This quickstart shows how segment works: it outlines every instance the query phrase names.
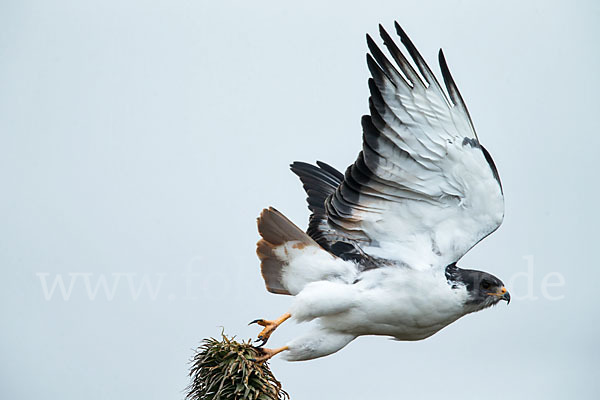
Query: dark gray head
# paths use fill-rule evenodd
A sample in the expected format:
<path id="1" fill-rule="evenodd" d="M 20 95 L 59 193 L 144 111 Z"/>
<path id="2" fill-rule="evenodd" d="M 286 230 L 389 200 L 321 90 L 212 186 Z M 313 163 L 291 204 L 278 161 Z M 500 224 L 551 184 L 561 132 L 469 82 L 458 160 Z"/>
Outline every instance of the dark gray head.
<path id="1" fill-rule="evenodd" d="M 446 267 L 446 277 L 450 285 L 455 289 L 457 289 L 463 286 L 465 287 L 469 296 L 466 306 L 473 309 L 469 312 L 478 311 L 496 304 L 501 300 L 510 301 L 510 295 L 501 280 L 491 274 L 481 271 L 458 268 L 455 263 Z"/>

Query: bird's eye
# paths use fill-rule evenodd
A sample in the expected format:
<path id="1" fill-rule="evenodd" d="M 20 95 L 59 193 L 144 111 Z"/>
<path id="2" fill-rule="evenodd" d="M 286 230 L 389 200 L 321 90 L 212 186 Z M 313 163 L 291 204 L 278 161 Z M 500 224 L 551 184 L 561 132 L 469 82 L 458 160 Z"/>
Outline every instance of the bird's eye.
<path id="1" fill-rule="evenodd" d="M 490 283 L 488 281 L 484 280 L 483 282 L 482 280 L 481 287 L 484 289 L 489 289 L 490 285 Z"/>

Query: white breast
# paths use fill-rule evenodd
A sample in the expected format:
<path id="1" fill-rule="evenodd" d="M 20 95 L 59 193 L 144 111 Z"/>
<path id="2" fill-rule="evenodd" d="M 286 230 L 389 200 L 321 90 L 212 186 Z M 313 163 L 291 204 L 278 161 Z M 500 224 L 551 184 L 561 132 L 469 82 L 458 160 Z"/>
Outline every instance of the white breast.
<path id="1" fill-rule="evenodd" d="M 358 335 L 383 335 L 392 336 L 400 340 L 420 340 L 432 335 L 465 314 L 463 306 L 467 298 L 467 292 L 463 286 L 452 290 L 442 271 L 420 271 L 395 267 L 389 267 L 366 272 L 360 282 L 347 287 L 352 290 L 352 302 L 349 302 L 346 295 L 345 304 L 353 304 L 343 312 L 321 317 L 321 322 L 329 328 Z"/>

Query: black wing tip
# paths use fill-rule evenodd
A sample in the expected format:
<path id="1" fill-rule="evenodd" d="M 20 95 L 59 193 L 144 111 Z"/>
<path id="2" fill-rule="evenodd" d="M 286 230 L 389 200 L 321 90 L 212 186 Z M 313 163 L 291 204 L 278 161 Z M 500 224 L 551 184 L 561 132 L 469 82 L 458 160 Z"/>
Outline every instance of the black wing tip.
<path id="1" fill-rule="evenodd" d="M 327 168 L 334 169 L 334 168 L 325 162 L 318 160 L 315 163 L 316 165 L 307 162 L 301 161 L 295 161 L 290 164 L 290 169 L 302 169 L 306 168 L 313 169 L 320 167 L 323 168 Z"/>
<path id="2" fill-rule="evenodd" d="M 443 78 L 445 83 L 448 90 L 450 92 L 451 87 L 448 87 L 453 84 L 453 80 L 451 75 L 449 69 L 447 62 L 442 49 L 440 49 L 438 53 L 438 60 Z M 452 97 L 452 93 L 449 93 L 450 95 Z"/>
<path id="3" fill-rule="evenodd" d="M 367 65 L 371 74 L 374 79 L 376 74 L 380 78 L 383 73 L 383 72 L 378 64 L 370 53 L 367 53 L 366 56 Z"/>
<path id="4" fill-rule="evenodd" d="M 391 41 L 391 37 L 387 31 L 385 29 L 382 24 L 379 24 L 379 33 L 385 44 L 386 41 Z"/>
<path id="5" fill-rule="evenodd" d="M 367 46 L 371 53 L 372 53 L 375 51 L 377 51 L 378 47 L 376 43 L 372 37 L 368 34 L 367 33 L 366 38 Z"/>
<path id="6" fill-rule="evenodd" d="M 389 75 L 389 72 L 386 73 L 376 60 L 373 54 L 367 53 L 366 57 L 367 59 L 367 66 L 371 74 L 371 76 L 375 81 L 380 83 L 385 80 L 389 81 L 390 85 L 396 86 L 396 84 Z M 378 48 L 376 50 L 380 51 Z"/>
<path id="7" fill-rule="evenodd" d="M 300 161 L 293 161 L 289 166 L 291 170 L 293 170 L 299 168 L 303 168 L 308 166 L 312 166 L 311 164 L 306 162 Z"/>
<path id="8" fill-rule="evenodd" d="M 382 23 L 379 23 L 378 26 L 378 32 L 381 34 L 385 34 L 389 36 L 389 35 L 385 27 Z M 396 23 L 398 22 L 394 21 L 395 24 L 398 24 Z"/>
<path id="9" fill-rule="evenodd" d="M 297 176 L 302 178 L 305 172 L 311 172 L 315 170 L 318 170 L 319 168 L 312 164 L 306 162 L 300 161 L 294 161 L 294 162 L 290 164 L 290 170 Z"/>
<path id="10" fill-rule="evenodd" d="M 377 53 L 377 52 L 381 53 L 381 51 L 379 47 L 373 38 L 368 34 L 367 33 L 366 39 L 368 48 L 371 53 Z"/>
<path id="11" fill-rule="evenodd" d="M 383 25 L 384 24 L 379 23 L 378 26 L 378 31 L 383 40 L 385 41 L 387 37 L 387 39 L 391 40 L 391 37 Z"/>
<path id="12" fill-rule="evenodd" d="M 443 71 L 449 71 L 448 65 L 442 48 L 440 48 L 438 52 L 438 59 L 442 73 L 442 74 L 446 73 Z"/>
<path id="13" fill-rule="evenodd" d="M 410 40 L 408 36 L 404 30 L 401 26 L 397 21 L 394 21 L 394 25 L 396 32 L 401 39 L 404 44 L 404 39 L 407 39 L 409 43 L 410 41 Z"/>
<path id="14" fill-rule="evenodd" d="M 490 153 L 488 151 L 484 146 L 480 144 L 480 147 L 488 164 L 492 171 L 494 177 L 499 185 L 501 192 L 502 196 L 503 194 L 503 188 L 499 174 L 499 173 Z"/>
<path id="15" fill-rule="evenodd" d="M 330 165 L 326 163 L 321 161 L 317 161 L 317 165 L 323 170 L 330 173 L 332 175 L 341 183 L 344 179 L 344 175 L 338 170 Z"/>
<path id="16" fill-rule="evenodd" d="M 295 161 L 289 165 L 292 172 L 302 179 L 308 175 L 306 174 L 313 175 L 317 174 L 322 177 L 326 175 L 334 180 L 336 185 L 340 183 L 343 179 L 343 174 L 335 168 L 328 164 L 322 161 L 317 160 L 315 165 L 310 163 L 299 161 Z"/>
<path id="17" fill-rule="evenodd" d="M 335 168 L 325 162 L 318 160 L 317 159 L 316 164 L 317 166 L 323 169 L 331 169 L 335 170 Z"/>

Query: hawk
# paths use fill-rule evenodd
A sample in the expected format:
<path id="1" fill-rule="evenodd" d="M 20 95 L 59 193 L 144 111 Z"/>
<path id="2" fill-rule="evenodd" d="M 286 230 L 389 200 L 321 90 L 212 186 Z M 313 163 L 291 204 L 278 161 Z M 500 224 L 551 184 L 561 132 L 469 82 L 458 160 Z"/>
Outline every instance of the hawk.
<path id="1" fill-rule="evenodd" d="M 369 114 L 362 117 L 363 144 L 356 160 L 343 174 L 324 162 L 313 164 L 293 162 L 290 168 L 300 179 L 306 192 L 310 216 L 308 230 L 304 232 L 274 208 L 264 209 L 257 221 L 261 239 L 256 246 L 262 273 L 268 292 L 294 296 L 290 310 L 277 319 L 252 321 L 264 327 L 258 336 L 262 353 L 258 361 L 264 361 L 279 353 L 291 361 L 312 359 L 335 353 L 360 335 L 383 335 L 407 342 L 425 339 L 465 315 L 488 308 L 503 300 L 510 302 L 510 295 L 501 280 L 487 272 L 460 268 L 457 263 L 465 253 L 500 226 L 504 215 L 503 191 L 497 169 L 489 153 L 480 142 L 462 97 L 450 73 L 443 52 L 439 51 L 439 61 L 446 92 L 397 21 L 395 26 L 403 51 L 380 24 L 379 31 L 389 56 L 367 34 L 369 79 Z M 316 320 L 313 328 L 305 335 L 292 340 L 285 346 L 274 349 L 263 348 L 273 331 L 289 317 L 301 322 Z"/>

